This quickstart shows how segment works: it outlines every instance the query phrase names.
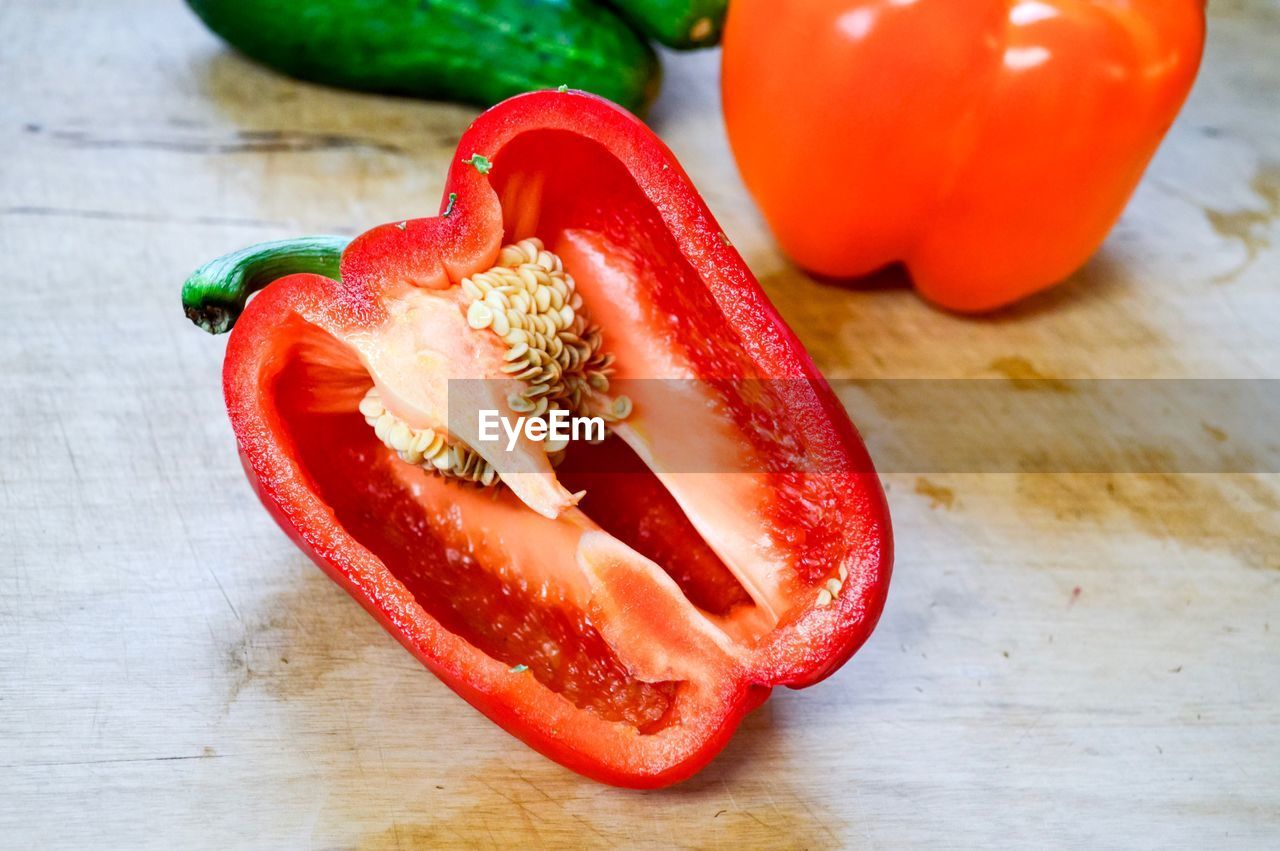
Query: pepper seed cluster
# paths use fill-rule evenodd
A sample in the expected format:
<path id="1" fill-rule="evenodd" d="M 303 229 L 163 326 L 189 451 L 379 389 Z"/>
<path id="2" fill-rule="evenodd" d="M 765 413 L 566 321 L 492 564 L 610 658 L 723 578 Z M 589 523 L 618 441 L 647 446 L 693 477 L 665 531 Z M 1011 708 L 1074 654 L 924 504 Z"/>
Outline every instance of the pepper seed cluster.
<path id="1" fill-rule="evenodd" d="M 489 329 L 507 344 L 502 372 L 522 383 L 521 389 L 510 394 L 507 401 L 513 412 L 537 418 L 561 408 L 577 415 L 599 416 L 610 424 L 626 418 L 633 408 L 629 397 L 619 396 L 606 406 L 595 405 L 595 394 L 607 393 L 614 356 L 601 351 L 601 330 L 587 318 L 572 277 L 564 272 L 561 258 L 545 249 L 541 240 L 530 238 L 504 247 L 494 268 L 461 280 L 461 287 L 470 300 L 467 311 L 467 325 L 476 330 Z M 414 429 L 386 409 L 375 387 L 361 401 L 358 408 L 379 439 L 404 461 L 449 477 L 490 487 L 500 480 L 496 470 L 470 447 L 459 441 L 452 441 L 444 430 Z M 567 442 L 547 440 L 543 445 L 552 463 L 560 462 Z"/>
<path id="2" fill-rule="evenodd" d="M 613 356 L 601 351 L 601 328 L 587 320 L 572 277 L 564 272 L 560 257 L 546 250 L 538 238 L 529 238 L 503 248 L 496 267 L 460 281 L 463 291 L 472 299 L 467 314 L 468 325 L 476 330 L 489 329 L 508 345 L 503 372 L 525 382 L 525 388 L 510 395 L 508 402 L 513 411 L 537 417 L 560 407 L 580 415 L 592 392 L 607 393 Z M 628 398 L 619 396 L 608 410 L 590 412 L 610 422 L 625 418 L 632 407 Z"/>
<path id="3" fill-rule="evenodd" d="M 494 484 L 498 479 L 496 469 L 469 447 L 459 442 L 450 442 L 444 432 L 431 429 L 414 429 L 386 409 L 376 389 L 371 388 L 359 404 L 359 409 L 366 422 L 373 427 L 378 438 L 405 462 L 446 476 L 487 486 Z"/>

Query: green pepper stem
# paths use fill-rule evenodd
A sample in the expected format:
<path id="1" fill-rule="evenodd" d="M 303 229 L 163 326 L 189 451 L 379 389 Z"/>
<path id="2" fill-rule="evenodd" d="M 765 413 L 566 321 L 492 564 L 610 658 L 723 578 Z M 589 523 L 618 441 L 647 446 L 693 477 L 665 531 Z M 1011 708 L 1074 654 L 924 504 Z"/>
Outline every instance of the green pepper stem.
<path id="1" fill-rule="evenodd" d="M 314 236 L 260 243 L 220 257 L 201 266 L 185 282 L 181 291 L 185 315 L 199 327 L 213 335 L 229 331 L 239 316 L 249 296 L 281 277 L 295 273 L 314 273 L 337 279 L 339 275 L 340 258 L 350 238 L 337 236 Z"/>

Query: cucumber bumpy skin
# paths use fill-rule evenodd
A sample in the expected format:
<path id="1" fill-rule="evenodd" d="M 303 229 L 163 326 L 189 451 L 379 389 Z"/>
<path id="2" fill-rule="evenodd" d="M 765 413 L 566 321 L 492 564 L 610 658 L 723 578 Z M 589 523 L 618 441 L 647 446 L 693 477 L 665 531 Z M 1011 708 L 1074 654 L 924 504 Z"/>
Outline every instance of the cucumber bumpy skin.
<path id="1" fill-rule="evenodd" d="M 714 46 L 720 42 L 729 0 L 606 0 L 634 27 L 645 36 L 671 48 L 687 50 Z"/>
<path id="2" fill-rule="evenodd" d="M 654 50 L 611 10 L 590 0 L 265 0 L 187 0 L 190 6 L 209 28 L 246 56 L 294 77 L 343 88 L 463 102 L 487 107 L 518 93 L 565 84 L 604 96 L 639 114 L 657 93 L 661 71 Z"/>

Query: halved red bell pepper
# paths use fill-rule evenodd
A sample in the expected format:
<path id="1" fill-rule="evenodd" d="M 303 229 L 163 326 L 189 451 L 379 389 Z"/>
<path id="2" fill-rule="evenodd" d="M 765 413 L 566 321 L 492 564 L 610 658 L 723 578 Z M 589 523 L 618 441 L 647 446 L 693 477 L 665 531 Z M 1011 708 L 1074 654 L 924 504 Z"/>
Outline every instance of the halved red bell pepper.
<path id="1" fill-rule="evenodd" d="M 687 778 L 715 755 L 747 712 L 779 685 L 808 686 L 833 672 L 866 640 L 881 613 L 890 573 L 891 533 L 882 489 L 855 429 L 796 337 L 786 327 L 668 149 L 638 120 L 599 97 L 558 90 L 516 97 L 484 113 L 463 136 L 449 175 L 441 215 L 375 227 L 346 246 L 336 237 L 265 245 L 214 263 L 192 278 L 183 294 L 189 317 L 213 331 L 233 325 L 223 374 L 226 403 L 250 481 L 285 531 L 436 675 L 479 710 L 538 751 L 589 777 L 620 786 L 657 787 Z M 612 437 L 597 445 L 571 445 L 557 473 L 540 462 L 523 484 L 481 489 L 428 474 L 396 454 L 361 415 L 371 387 L 408 422 L 419 416 L 423 384 L 479 355 L 459 284 L 507 257 L 502 245 L 536 237 L 560 259 L 616 358 L 614 379 L 637 387 L 633 412 Z M 702 427 L 709 453 L 737 446 L 752 461 L 733 472 L 678 469 L 667 449 Z M 685 411 L 645 393 L 645 378 L 678 379 L 695 398 Z M 699 410 L 726 410 L 733 434 L 716 436 Z M 270 283 L 245 307 L 247 293 Z"/>

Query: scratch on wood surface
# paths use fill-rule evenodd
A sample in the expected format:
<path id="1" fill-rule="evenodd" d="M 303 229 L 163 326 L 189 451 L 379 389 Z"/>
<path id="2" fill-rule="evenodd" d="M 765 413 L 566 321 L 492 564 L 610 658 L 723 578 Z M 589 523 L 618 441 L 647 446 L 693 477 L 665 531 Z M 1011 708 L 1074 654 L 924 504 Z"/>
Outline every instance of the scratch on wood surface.
<path id="1" fill-rule="evenodd" d="M 236 608 L 212 565 L 197 548 L 180 501 L 175 501 L 173 505 L 175 515 L 178 520 L 185 546 L 195 561 L 203 566 L 212 579 L 222 598 L 237 622 L 243 622 L 239 612 Z M 165 457 L 155 430 L 153 419 L 145 418 L 145 429 L 150 445 L 156 459 L 161 459 Z M 160 477 L 171 490 L 174 486 L 164 464 L 160 463 L 156 468 Z"/>
<path id="2" fill-rule="evenodd" d="M 65 454 L 71 466 L 76 483 L 78 488 L 83 489 L 85 483 L 66 429 L 65 423 L 61 417 L 55 417 L 54 420 L 57 424 L 59 431 Z"/>
<path id="3" fill-rule="evenodd" d="M 36 767 L 70 767 L 115 764 L 125 764 L 180 761 L 221 758 L 225 755 L 214 753 L 210 748 L 205 748 L 201 754 L 127 758 L 112 758 L 92 760 L 40 761 L 33 762 L 0 764 L 0 769 L 12 770 Z"/>
<path id="4" fill-rule="evenodd" d="M 44 217 L 82 219 L 137 223 L 151 223 L 214 226 L 234 226 L 258 228 L 283 228 L 289 226 L 285 221 L 221 216 L 177 216 L 166 213 L 125 212 L 116 210 L 84 209 L 44 206 L 11 206 L 0 210 L 0 215 L 8 217 Z"/>
<path id="5" fill-rule="evenodd" d="M 84 130 L 48 129 L 38 124 L 28 124 L 25 128 L 29 134 L 44 136 L 77 148 L 143 150 L 201 154 L 235 154 L 300 153 L 365 149 L 393 155 L 402 155 L 407 152 L 397 146 L 383 141 L 340 134 L 277 130 L 236 130 L 230 139 L 164 138 L 132 138 L 95 136 Z"/>
<path id="6" fill-rule="evenodd" d="M 1048 713 L 1049 709 L 1043 709 L 1036 714 L 1029 722 L 1023 726 L 1022 732 L 1014 744 L 1015 749 L 1021 745 L 1024 740 L 1037 728 Z"/>
<path id="7" fill-rule="evenodd" d="M 246 687 L 259 683 L 271 696 L 286 700 L 300 697 L 322 686 L 325 678 L 336 670 L 359 660 L 361 648 L 382 632 L 370 616 L 325 577 L 316 572 L 309 571 L 281 591 L 268 595 L 244 615 L 242 632 L 224 649 L 224 665 L 230 679 L 225 701 L 228 708 Z M 407 664 L 413 671 L 426 673 L 411 656 Z"/>
<path id="8" fill-rule="evenodd" d="M 184 542 L 193 559 L 204 566 L 220 594 L 236 621 L 243 624 L 243 620 L 237 608 L 232 601 L 211 562 L 207 559 L 203 558 L 192 537 L 191 530 L 182 507 L 180 503 L 175 503 L 174 507 L 182 532 Z"/>

